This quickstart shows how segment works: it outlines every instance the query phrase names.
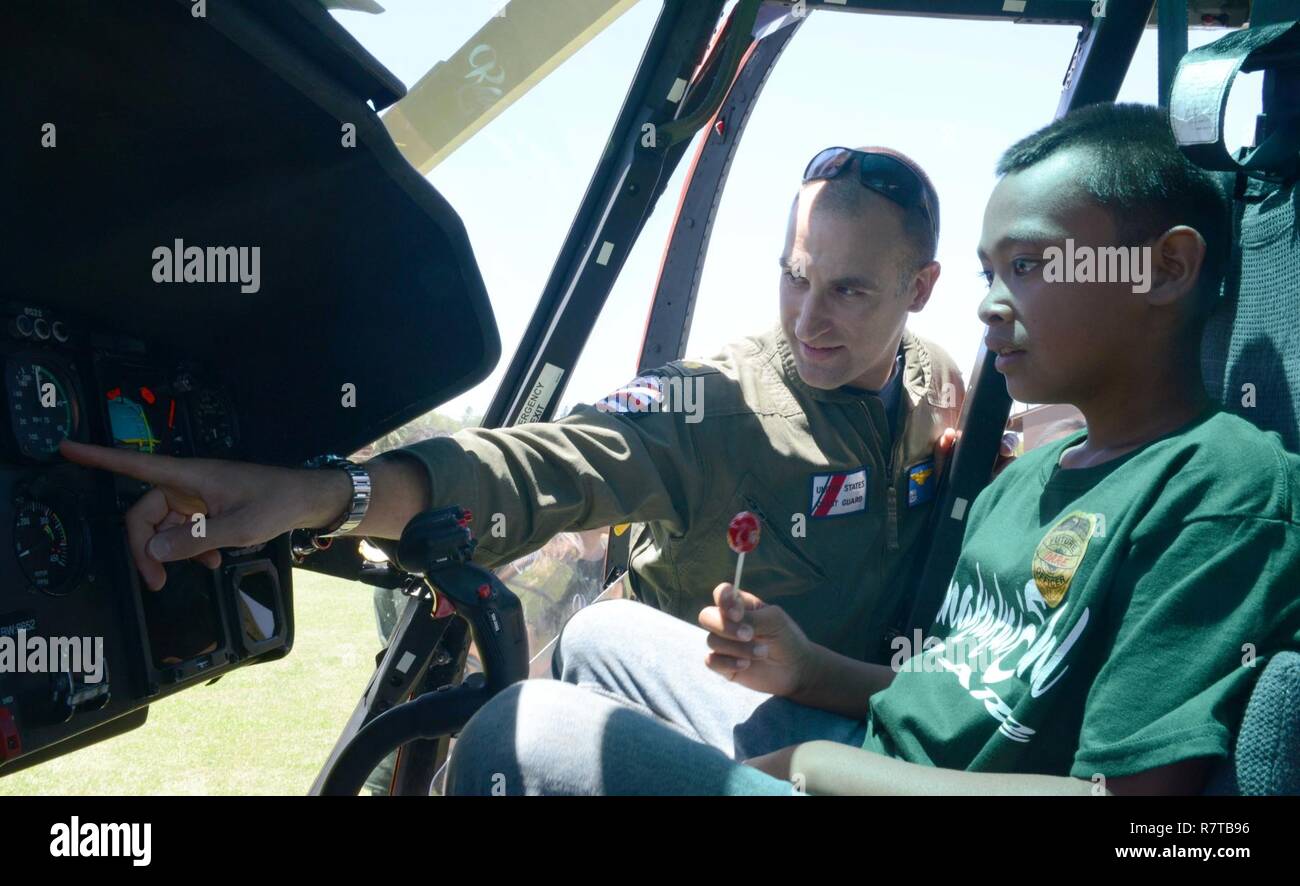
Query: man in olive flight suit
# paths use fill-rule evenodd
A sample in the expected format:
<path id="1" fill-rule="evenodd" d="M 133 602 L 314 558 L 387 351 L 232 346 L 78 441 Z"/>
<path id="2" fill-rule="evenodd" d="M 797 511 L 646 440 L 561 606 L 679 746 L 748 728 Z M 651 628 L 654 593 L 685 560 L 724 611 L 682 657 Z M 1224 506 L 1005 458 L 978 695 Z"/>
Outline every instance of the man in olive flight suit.
<path id="1" fill-rule="evenodd" d="M 746 558 L 743 585 L 759 597 L 782 605 L 814 641 L 857 658 L 878 657 L 880 649 L 864 647 L 864 636 L 882 640 L 903 589 L 902 578 L 932 506 L 936 443 L 947 427 L 956 427 L 963 391 L 962 378 L 947 354 L 904 329 L 907 313 L 924 307 L 939 272 L 934 256 L 938 216 L 933 187 L 914 164 L 891 151 L 830 149 L 813 160 L 792 211 L 782 263 L 781 327 L 729 346 L 714 360 L 675 362 L 642 376 L 593 406 L 579 406 L 565 419 L 498 430 L 470 430 L 418 443 L 392 453 L 418 457 L 427 469 L 435 504 L 459 503 L 476 514 L 479 561 L 492 567 L 536 549 L 556 533 L 636 521 L 627 582 L 637 598 L 693 623 L 717 583 L 732 576 L 736 556 L 725 542 L 728 523 L 739 510 L 755 512 L 762 524 L 761 542 Z"/>
<path id="2" fill-rule="evenodd" d="M 903 591 L 902 576 L 933 506 L 935 447 L 946 427 L 956 427 L 963 391 L 960 375 L 943 351 L 905 331 L 907 315 L 924 308 L 937 278 L 938 201 L 927 178 L 910 160 L 884 149 L 831 148 L 812 159 L 792 207 L 781 261 L 780 328 L 731 346 L 713 361 L 673 363 L 560 421 L 493 430 L 473 429 L 382 454 L 361 465 L 308 470 L 142 454 L 65 441 L 60 452 L 73 461 L 134 476 L 154 487 L 124 515 L 130 548 L 145 585 L 157 591 L 167 582 L 163 564 L 188 558 L 216 566 L 222 547 L 244 547 L 301 527 L 323 533 L 395 538 L 421 510 L 458 504 L 475 512 L 479 562 L 494 567 L 537 549 L 556 533 L 637 521 L 629 582 L 638 598 L 692 622 L 711 601 L 712 588 L 734 575 L 735 557 L 725 541 L 727 525 L 738 510 L 754 511 L 764 523 L 761 543 L 746 558 L 743 587 L 766 601 L 779 602 L 814 642 L 855 657 L 883 661 L 882 638 Z M 184 522 L 197 512 L 206 514 L 206 536 L 193 537 Z"/>

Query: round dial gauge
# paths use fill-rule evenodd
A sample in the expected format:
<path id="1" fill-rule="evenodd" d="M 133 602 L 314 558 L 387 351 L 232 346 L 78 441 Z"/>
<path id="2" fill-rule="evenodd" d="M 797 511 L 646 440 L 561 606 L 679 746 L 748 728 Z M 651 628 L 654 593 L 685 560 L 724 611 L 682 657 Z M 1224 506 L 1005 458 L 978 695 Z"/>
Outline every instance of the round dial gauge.
<path id="1" fill-rule="evenodd" d="M 75 584 L 82 556 L 80 525 L 71 523 L 46 502 L 20 499 L 15 502 L 14 544 L 17 560 L 24 574 L 33 587 L 50 594 L 59 595 L 68 593 Z"/>
<path id="2" fill-rule="evenodd" d="M 190 412 L 193 431 L 193 440 L 197 454 L 208 455 L 219 455 L 231 453 L 236 446 L 238 434 L 232 409 L 228 400 L 216 390 L 205 389 L 196 393 L 192 398 Z"/>
<path id="3" fill-rule="evenodd" d="M 5 375 L 10 423 L 17 446 L 24 457 L 47 462 L 56 456 L 59 443 L 64 439 L 76 436 L 81 420 L 76 390 L 68 370 L 46 356 L 29 354 L 12 356 L 7 362 Z"/>

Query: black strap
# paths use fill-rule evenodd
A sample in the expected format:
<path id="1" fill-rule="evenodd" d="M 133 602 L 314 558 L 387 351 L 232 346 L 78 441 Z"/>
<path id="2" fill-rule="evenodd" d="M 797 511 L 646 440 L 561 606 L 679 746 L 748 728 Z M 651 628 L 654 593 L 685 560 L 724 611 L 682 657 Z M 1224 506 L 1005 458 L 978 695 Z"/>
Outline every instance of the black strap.
<path id="1" fill-rule="evenodd" d="M 1257 148 L 1243 150 L 1241 158 L 1232 157 L 1224 141 L 1224 118 L 1232 83 L 1239 72 L 1261 69 L 1284 54 L 1291 53 L 1300 61 L 1300 22 L 1285 22 L 1233 32 L 1210 44 L 1187 53 L 1179 66 L 1170 103 L 1171 122 L 1176 139 L 1188 160 L 1205 169 L 1248 173 L 1260 177 L 1292 178 L 1300 167 L 1300 116 L 1281 117 Z"/>

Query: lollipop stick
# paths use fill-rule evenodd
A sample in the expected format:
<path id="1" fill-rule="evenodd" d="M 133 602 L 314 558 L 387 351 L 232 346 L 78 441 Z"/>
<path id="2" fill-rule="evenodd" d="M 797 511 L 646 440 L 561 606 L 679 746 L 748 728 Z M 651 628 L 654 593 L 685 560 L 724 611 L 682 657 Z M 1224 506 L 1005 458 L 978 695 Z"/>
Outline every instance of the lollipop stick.
<path id="1" fill-rule="evenodd" d="M 738 553 L 737 564 L 733 586 L 738 592 L 739 590 L 742 570 L 745 556 L 745 552 L 742 551 Z"/>

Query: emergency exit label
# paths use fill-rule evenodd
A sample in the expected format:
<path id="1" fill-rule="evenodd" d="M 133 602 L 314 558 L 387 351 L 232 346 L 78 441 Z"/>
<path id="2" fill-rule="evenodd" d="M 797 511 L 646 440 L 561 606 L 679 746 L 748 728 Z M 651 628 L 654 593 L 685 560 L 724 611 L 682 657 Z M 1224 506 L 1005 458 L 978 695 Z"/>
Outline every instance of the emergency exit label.
<path id="1" fill-rule="evenodd" d="M 540 421 L 555 392 L 564 373 L 563 369 L 547 362 L 543 367 L 525 402 L 515 423 L 519 424 Z"/>

